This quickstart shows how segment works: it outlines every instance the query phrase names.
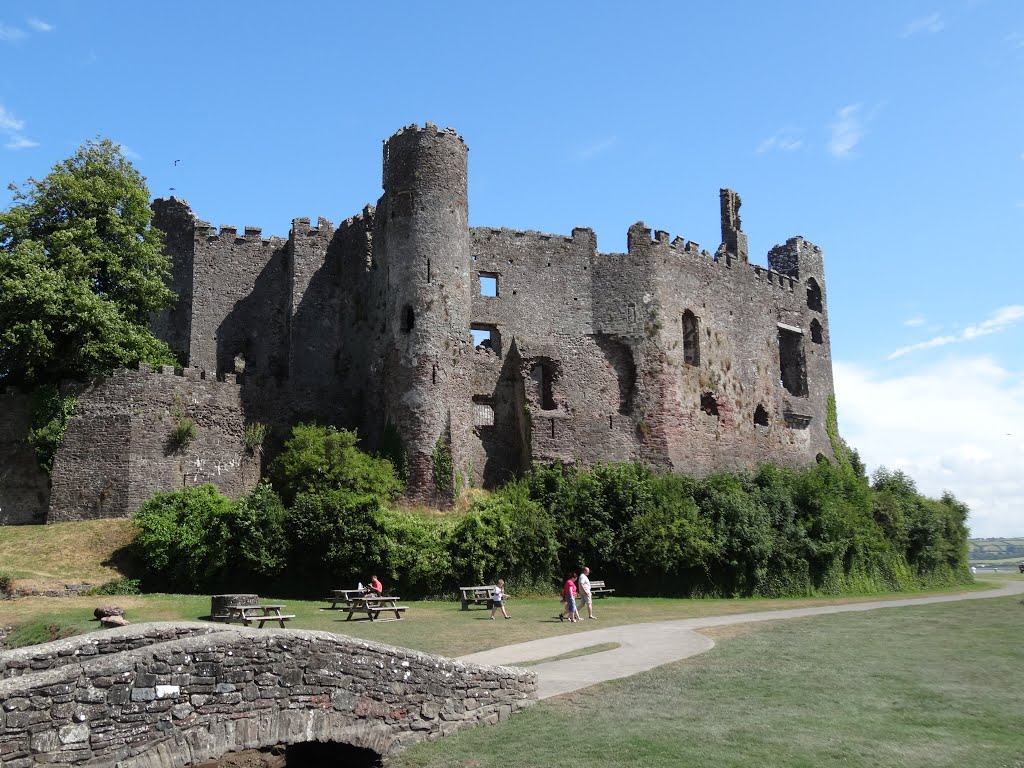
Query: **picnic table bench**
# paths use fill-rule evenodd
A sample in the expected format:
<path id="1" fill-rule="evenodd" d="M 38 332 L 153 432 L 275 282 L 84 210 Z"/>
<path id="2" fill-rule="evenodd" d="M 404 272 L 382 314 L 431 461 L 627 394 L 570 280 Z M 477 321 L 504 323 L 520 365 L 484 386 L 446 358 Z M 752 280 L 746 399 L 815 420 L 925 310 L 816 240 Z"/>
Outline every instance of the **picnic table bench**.
<path id="1" fill-rule="evenodd" d="M 286 606 L 282 604 L 256 604 L 252 605 L 226 606 L 227 615 L 224 619 L 224 623 L 241 623 L 248 627 L 254 622 L 258 622 L 258 627 L 263 628 L 266 622 L 278 622 L 281 628 L 285 628 L 285 622 L 295 617 L 295 614 L 283 614 L 282 611 Z"/>
<path id="2" fill-rule="evenodd" d="M 407 607 L 398 605 L 399 597 L 371 595 L 358 596 L 352 595 L 347 601 L 347 605 L 337 609 L 347 613 L 346 621 L 351 620 L 356 613 L 365 613 L 371 621 L 394 621 L 403 619 L 402 614 Z M 394 612 L 394 618 L 380 618 L 381 614 Z M 341 603 L 341 598 L 337 601 Z"/>
<path id="3" fill-rule="evenodd" d="M 332 596 L 324 599 L 331 604 L 330 608 L 323 608 L 320 610 L 332 610 L 336 609 L 338 603 L 343 603 L 350 604 L 353 598 L 365 596 L 367 593 L 366 589 L 340 589 L 336 590 L 332 590 Z"/>
<path id="4" fill-rule="evenodd" d="M 460 587 L 461 593 L 461 609 L 465 611 L 469 609 L 469 604 L 479 604 L 490 605 L 493 598 L 496 585 L 480 585 L 476 586 Z"/>
<path id="5" fill-rule="evenodd" d="M 615 588 L 607 588 L 604 580 L 592 580 L 590 583 L 592 597 L 597 598 L 611 595 L 615 592 Z"/>

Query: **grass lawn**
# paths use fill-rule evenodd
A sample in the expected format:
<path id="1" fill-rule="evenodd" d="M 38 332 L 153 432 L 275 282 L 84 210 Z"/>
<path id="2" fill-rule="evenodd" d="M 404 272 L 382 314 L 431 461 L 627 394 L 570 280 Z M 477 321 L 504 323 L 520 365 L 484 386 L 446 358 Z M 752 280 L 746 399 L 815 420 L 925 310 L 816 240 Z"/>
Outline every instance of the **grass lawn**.
<path id="1" fill-rule="evenodd" d="M 114 519 L 61 523 L 48 525 L 0 526 L 0 569 L 11 574 L 20 582 L 27 582 L 41 587 L 84 582 L 99 584 L 122 577 L 121 567 L 125 565 L 123 550 L 134 538 L 135 533 L 132 521 L 125 519 Z"/>
<path id="2" fill-rule="evenodd" d="M 408 608 L 403 621 L 392 622 L 346 621 L 342 612 L 321 610 L 326 602 L 280 599 L 268 594 L 263 600 L 286 603 L 288 612 L 297 617 L 288 624 L 291 628 L 324 630 L 450 656 L 456 656 L 538 638 L 590 630 L 596 622 L 574 624 L 558 622 L 559 601 L 555 598 L 509 599 L 507 607 L 512 619 L 491 621 L 484 606 L 461 612 L 459 601 L 402 601 Z M 105 596 L 62 598 L 27 598 L 0 602 L 0 626 L 41 625 L 59 627 L 64 635 L 98 629 L 92 610 L 99 605 L 116 605 L 124 608 L 129 622 L 205 619 L 210 613 L 209 596 L 155 594 L 138 596 Z M 878 595 L 861 597 L 771 600 L 765 599 L 716 599 L 698 600 L 614 597 L 594 601 L 599 627 L 622 624 L 861 601 L 878 599 Z M 42 640 L 34 629 L 23 642 L 16 632 L 8 641 L 11 645 Z M 968 589 L 989 589 L 989 585 L 980 581 Z M 906 593 L 889 597 L 911 596 Z"/>
<path id="3" fill-rule="evenodd" d="M 686 766 L 798 768 L 889 766 L 931 768 L 978 765 L 1024 768 L 1024 642 L 1024 603 L 1017 597 L 810 618 L 718 629 L 718 645 L 708 653 L 623 680 L 610 682 L 540 703 L 507 722 L 417 746 L 393 759 L 392 768 L 556 766 L 598 768 L 632 765 L 648 768 Z"/>

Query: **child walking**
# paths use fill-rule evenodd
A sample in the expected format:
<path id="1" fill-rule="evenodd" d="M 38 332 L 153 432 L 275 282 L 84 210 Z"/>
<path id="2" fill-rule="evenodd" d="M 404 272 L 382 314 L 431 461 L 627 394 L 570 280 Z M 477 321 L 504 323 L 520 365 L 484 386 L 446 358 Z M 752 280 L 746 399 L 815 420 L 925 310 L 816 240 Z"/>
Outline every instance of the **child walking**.
<path id="1" fill-rule="evenodd" d="M 505 608 L 504 603 L 505 596 L 504 589 L 504 579 L 499 579 L 494 590 L 491 605 L 491 612 L 490 619 L 494 620 L 497 609 L 500 608 L 505 619 L 509 619 L 510 617 Z"/>

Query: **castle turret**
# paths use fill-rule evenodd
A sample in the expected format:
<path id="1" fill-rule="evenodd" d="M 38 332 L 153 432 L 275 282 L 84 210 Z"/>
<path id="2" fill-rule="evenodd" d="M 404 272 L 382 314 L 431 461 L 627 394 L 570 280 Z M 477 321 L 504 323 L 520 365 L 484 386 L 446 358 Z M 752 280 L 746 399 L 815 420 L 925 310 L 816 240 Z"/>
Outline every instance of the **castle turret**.
<path id="1" fill-rule="evenodd" d="M 409 496 L 414 498 L 451 497 L 455 472 L 466 464 L 463 451 L 470 425 L 470 409 L 467 355 L 471 350 L 470 240 L 468 222 L 467 149 L 460 135 L 427 123 L 425 127 L 412 126 L 402 129 L 384 143 L 383 194 L 376 216 L 375 249 L 380 246 L 381 264 L 387 271 L 385 380 L 387 420 L 398 430 L 407 458 Z"/>

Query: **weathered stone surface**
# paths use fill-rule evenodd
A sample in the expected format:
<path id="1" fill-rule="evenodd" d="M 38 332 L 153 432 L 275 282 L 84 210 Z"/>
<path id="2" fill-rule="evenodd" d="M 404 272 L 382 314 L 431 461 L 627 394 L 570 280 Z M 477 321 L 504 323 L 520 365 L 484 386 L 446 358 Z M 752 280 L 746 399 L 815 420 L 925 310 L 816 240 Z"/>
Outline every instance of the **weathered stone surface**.
<path id="1" fill-rule="evenodd" d="M 492 488 L 537 462 L 592 463 L 629 460 L 694 474 L 749 468 L 766 461 L 796 468 L 833 455 L 824 424 L 833 383 L 822 250 L 797 236 L 770 250 L 765 267 L 750 262 L 737 194 L 720 189 L 721 244 L 713 255 L 695 243 L 638 222 L 629 228 L 625 253 L 602 253 L 588 227 L 563 235 L 469 225 L 467 147 L 455 132 L 429 125 L 403 127 L 383 144 L 383 197 L 340 224 L 296 218 L 287 238 L 264 238 L 258 228 L 214 227 L 196 218 L 184 200 L 155 200 L 155 223 L 166 235 L 177 305 L 154 320 L 153 328 L 189 366 L 181 372 L 123 371 L 83 393 L 54 467 L 49 520 L 131 515 L 152 492 L 208 482 L 236 497 L 258 482 L 259 454 L 244 445 L 244 424 L 261 421 L 281 436 L 301 417 L 358 429 L 368 449 L 380 449 L 389 426 L 399 436 L 407 458 L 410 496 L 447 501 L 457 477 Z M 0 437 L 0 467 L 8 456 L 17 473 L 0 474 L 0 518 L 6 498 L 15 498 L 13 523 L 40 518 L 46 499 L 32 500 L 40 479 L 25 468 L 23 402 L 6 443 Z M 450 446 L 455 472 L 436 489 L 432 456 L 438 445 Z M 171 428 L 186 416 L 196 422 L 197 440 L 183 448 L 167 444 Z"/>
<path id="2" fill-rule="evenodd" d="M 87 635 L 37 647 L 38 655 L 56 666 L 0 681 L 0 761 L 5 765 L 118 765 L 124 768 L 176 768 L 218 758 L 227 753 L 306 741 L 338 741 L 388 754 L 421 739 L 442 735 L 473 724 L 497 722 L 535 700 L 535 673 L 522 670 L 488 668 L 322 632 L 219 627 L 215 633 L 193 634 L 194 624 L 141 624 L 105 633 L 104 638 L 116 635 L 122 651 L 89 657 L 65 653 L 70 643 L 96 648 Z M 246 668 L 269 665 L 269 685 L 243 684 L 252 697 L 244 698 L 229 677 Z M 133 641 L 146 637 L 175 638 L 130 650 Z M 298 681 L 289 688 L 274 683 L 279 680 Z M 131 671 L 112 677 L 112 666 Z M 227 658 L 239 663 L 234 666 L 219 664 Z M 178 661 L 172 673 L 166 658 Z M 491 685 L 499 679 L 507 684 L 501 688 Z M 172 676 L 191 682 L 171 683 Z"/>
<path id="3" fill-rule="evenodd" d="M 95 618 L 100 619 L 112 616 L 125 616 L 125 610 L 116 606 L 101 606 L 94 609 L 94 614 Z"/>

